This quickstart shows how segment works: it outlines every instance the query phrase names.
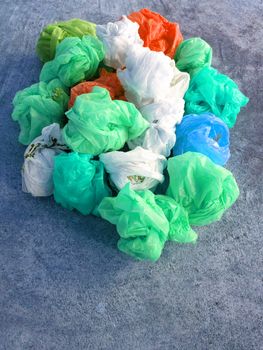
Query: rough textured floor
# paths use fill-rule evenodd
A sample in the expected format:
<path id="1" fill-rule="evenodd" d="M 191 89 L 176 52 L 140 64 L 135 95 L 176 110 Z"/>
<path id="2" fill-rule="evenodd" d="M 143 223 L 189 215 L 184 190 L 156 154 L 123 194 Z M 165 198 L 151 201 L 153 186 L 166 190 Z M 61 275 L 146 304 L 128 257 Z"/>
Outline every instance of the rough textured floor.
<path id="1" fill-rule="evenodd" d="M 262 135 L 263 129 L 262 104 L 262 50 L 263 45 L 262 18 L 263 8 L 261 0 L 200 0 L 162 1 L 94 0 L 90 1 L 38 0 L 0 0 L 0 39 L 1 118 L 0 123 L 1 141 L 0 212 L 1 216 L 0 257 L 0 349 L 9 350 L 32 349 L 59 350 L 104 349 L 121 350 L 218 349 L 241 350 L 263 349 L 262 318 L 262 233 L 262 178 L 263 162 Z M 11 101 L 16 91 L 38 81 L 40 64 L 34 52 L 37 36 L 44 25 L 51 22 L 77 17 L 103 23 L 143 7 L 148 7 L 180 23 L 184 37 L 201 36 L 211 44 L 214 50 L 213 65 L 236 80 L 242 91 L 250 97 L 250 103 L 239 115 L 237 124 L 231 132 L 231 146 L 232 156 L 227 166 L 235 175 L 241 191 L 239 200 L 218 223 L 198 229 L 200 238 L 196 246 L 167 244 L 160 260 L 155 264 L 135 261 L 116 250 L 117 235 L 113 226 L 102 220 L 67 211 L 55 204 L 52 198 L 37 199 L 21 192 L 20 170 L 23 158 L 24 147 L 18 144 L 18 125 L 11 121 Z"/>

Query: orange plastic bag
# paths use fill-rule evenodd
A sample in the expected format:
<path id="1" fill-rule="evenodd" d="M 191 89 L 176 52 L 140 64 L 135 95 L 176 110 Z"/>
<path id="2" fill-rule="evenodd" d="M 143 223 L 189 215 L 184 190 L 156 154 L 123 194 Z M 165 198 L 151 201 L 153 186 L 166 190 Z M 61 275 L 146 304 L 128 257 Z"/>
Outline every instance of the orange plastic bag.
<path id="1" fill-rule="evenodd" d="M 131 13 L 128 17 L 131 21 L 139 23 L 139 34 L 141 38 L 144 42 L 144 46 L 149 48 L 154 51 L 161 51 L 171 58 L 174 58 L 175 53 L 176 49 L 183 40 L 183 37 L 180 31 L 178 24 L 170 22 L 159 14 L 151 11 L 145 8 L 137 12 Z"/>
<path id="2" fill-rule="evenodd" d="M 109 92 L 112 99 L 125 100 L 126 102 L 126 99 L 124 95 L 124 90 L 116 74 L 117 73 L 108 72 L 107 70 L 103 69 L 102 69 L 100 73 L 100 77 L 97 79 L 93 81 L 88 81 L 78 84 L 72 88 L 71 89 L 69 104 L 68 105 L 70 109 L 74 104 L 75 100 L 79 95 L 91 92 L 94 86 L 98 86 L 104 88 L 106 88 Z"/>

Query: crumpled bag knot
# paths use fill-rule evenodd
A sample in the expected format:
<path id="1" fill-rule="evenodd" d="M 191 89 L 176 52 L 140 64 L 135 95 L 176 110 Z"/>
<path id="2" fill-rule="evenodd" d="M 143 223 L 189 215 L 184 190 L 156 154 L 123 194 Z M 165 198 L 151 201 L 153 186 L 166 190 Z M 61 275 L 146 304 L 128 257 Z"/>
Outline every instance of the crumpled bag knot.
<path id="1" fill-rule="evenodd" d="M 98 216 L 97 207 L 103 198 L 111 195 L 111 191 L 107 185 L 104 178 L 104 169 L 103 165 L 100 161 L 92 160 L 93 155 L 85 154 L 80 154 L 72 152 L 67 154 L 61 154 L 55 157 L 53 177 L 54 185 L 54 198 L 57 203 L 70 210 L 75 209 L 84 215 L 93 214 Z"/>
<path id="2" fill-rule="evenodd" d="M 64 123 L 64 114 L 67 108 L 69 97 L 67 91 L 58 79 L 55 79 L 47 83 L 43 82 L 37 83 L 17 92 L 13 100 L 14 109 L 12 115 L 13 120 L 18 122 L 20 126 L 19 142 L 25 145 L 27 145 L 40 135 L 43 128 L 53 123 L 59 123 L 62 127 Z"/>
<path id="3" fill-rule="evenodd" d="M 106 170 L 110 175 L 111 180 L 118 190 L 124 187 L 126 183 L 130 182 L 131 188 L 135 190 L 154 189 L 159 183 L 164 181 L 163 170 L 166 166 L 166 159 L 165 157 L 139 147 L 134 149 L 133 151 L 123 152 L 118 151 L 105 153 L 100 155 L 100 159 L 103 163 Z"/>
<path id="4" fill-rule="evenodd" d="M 220 220 L 224 212 L 235 202 L 239 195 L 239 189 L 234 177 L 230 171 L 220 166 L 215 164 L 207 157 L 199 153 L 191 152 L 187 152 L 182 155 L 171 158 L 168 161 L 169 185 L 166 194 L 174 199 L 185 208 L 188 213 L 190 224 L 200 226 L 209 224 L 215 221 Z"/>
<path id="5" fill-rule="evenodd" d="M 110 22 L 105 25 L 97 25 L 96 29 L 96 33 L 99 39 L 103 42 L 105 50 L 105 54 L 104 63 L 108 66 L 115 68 L 115 69 L 124 67 L 128 49 L 132 46 L 137 45 L 143 46 L 143 42 L 140 38 L 138 33 L 139 25 L 129 20 L 126 16 L 122 16 L 121 20 L 114 23 Z"/>
<path id="6" fill-rule="evenodd" d="M 82 38 L 72 37 L 65 38 L 57 47 L 54 59 L 44 64 L 40 74 L 40 80 L 47 82 L 55 78 L 60 80 L 66 87 L 70 87 L 82 81 L 92 79 L 96 74 L 99 64 L 104 59 L 104 50 L 102 42 L 94 36 L 83 36 Z"/>
<path id="7" fill-rule="evenodd" d="M 237 116 L 241 108 L 247 104 L 249 100 L 238 88 L 237 84 L 227 76 L 220 73 L 215 69 L 211 67 L 204 67 L 192 77 L 189 88 L 185 95 L 185 114 L 201 114 L 206 112 L 210 112 L 225 122 L 229 128 L 233 127 L 236 121 Z"/>
<path id="8" fill-rule="evenodd" d="M 42 62 L 46 62 L 52 60 L 55 56 L 56 49 L 57 45 L 67 37 L 77 37 L 81 38 L 82 36 L 87 35 L 96 36 L 96 25 L 90 22 L 85 21 L 80 19 L 72 19 L 67 21 L 50 24 L 45 27 L 41 33 L 36 46 L 36 51 L 39 57 Z"/>
<path id="9" fill-rule="evenodd" d="M 131 13 L 128 17 L 130 20 L 139 24 L 139 34 L 144 43 L 144 47 L 149 47 L 153 51 L 162 51 L 163 53 L 171 58 L 173 58 L 178 45 L 182 42 L 183 38 L 178 25 L 179 24 L 170 22 L 159 14 L 144 8 L 137 12 Z"/>
<path id="10" fill-rule="evenodd" d="M 198 115 L 194 114 L 190 115 L 186 115 L 176 129 L 176 143 L 173 150 L 173 155 L 179 155 L 189 151 L 202 153 L 211 159 L 215 163 L 219 165 L 225 165 L 230 156 L 229 143 L 229 130 L 226 124 L 220 119 L 209 113 L 205 113 Z"/>
<path id="11" fill-rule="evenodd" d="M 122 148 L 126 142 L 137 137 L 145 131 L 149 124 L 142 116 L 132 103 L 118 100 L 111 100 L 109 92 L 106 89 L 95 86 L 91 93 L 85 94 L 78 96 L 72 108 L 66 114 L 69 120 L 68 124 L 63 128 L 63 135 L 67 145 L 76 152 L 98 155 L 105 152 L 118 150 Z"/>
<path id="12" fill-rule="evenodd" d="M 61 131 L 59 124 L 55 123 L 43 128 L 41 136 L 37 137 L 26 149 L 24 156 L 24 161 L 21 172 L 22 178 L 22 188 L 23 192 L 30 193 L 34 196 L 50 196 L 53 192 L 53 179 L 54 157 L 59 154 L 69 151 L 62 138 Z"/>

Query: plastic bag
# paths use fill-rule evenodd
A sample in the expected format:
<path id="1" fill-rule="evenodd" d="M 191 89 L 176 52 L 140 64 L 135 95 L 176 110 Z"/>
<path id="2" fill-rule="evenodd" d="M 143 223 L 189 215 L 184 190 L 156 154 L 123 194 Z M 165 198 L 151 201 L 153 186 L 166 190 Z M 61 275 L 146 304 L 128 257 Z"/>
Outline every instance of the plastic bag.
<path id="1" fill-rule="evenodd" d="M 107 65 L 116 69 L 121 68 L 125 65 L 125 61 L 128 49 L 131 46 L 138 45 L 142 46 L 143 42 L 140 38 L 138 33 L 139 25 L 129 20 L 126 16 L 122 16 L 121 20 L 114 23 L 110 22 L 105 25 L 97 25 L 96 30 L 97 35 L 99 39 L 103 42 L 105 50 L 105 54 L 104 63 Z"/>
<path id="2" fill-rule="evenodd" d="M 59 154 L 69 150 L 62 140 L 61 132 L 59 124 L 54 123 L 42 129 L 42 135 L 36 138 L 27 148 L 24 154 L 24 162 L 21 173 L 22 177 L 22 190 L 27 193 L 30 193 L 34 196 L 50 196 L 53 192 L 53 177 L 54 157 Z"/>
<path id="3" fill-rule="evenodd" d="M 85 21 L 80 19 L 71 19 L 71 20 L 47 25 L 41 33 L 37 43 L 36 51 L 41 61 L 46 62 L 53 59 L 55 55 L 57 45 L 67 37 L 80 37 L 80 39 L 83 35 L 87 35 L 96 36 L 96 25 L 90 22 Z"/>
<path id="4" fill-rule="evenodd" d="M 233 127 L 236 121 L 237 114 L 239 113 L 241 107 L 245 106 L 248 103 L 249 99 L 239 91 L 237 84 L 227 76 L 219 73 L 215 68 L 204 67 L 196 74 L 195 74 L 191 80 L 189 88 L 185 96 L 185 114 L 201 114 L 207 112 L 211 112 L 225 122 L 229 128 Z"/>
<path id="5" fill-rule="evenodd" d="M 143 117 L 150 123 L 150 127 L 141 135 L 137 138 L 128 142 L 129 149 L 134 149 L 135 147 L 140 146 L 157 154 L 160 154 L 168 157 L 175 143 L 176 138 L 175 133 L 175 125 L 180 122 L 184 113 L 184 99 L 178 99 L 171 102 L 163 102 L 151 104 L 142 107 L 140 111 Z"/>
<path id="6" fill-rule="evenodd" d="M 165 101 L 169 101 L 171 102 L 183 97 L 188 88 L 190 77 L 188 73 L 180 72 L 175 66 L 175 62 L 161 52 L 154 52 L 147 48 L 135 46 L 129 49 L 126 61 L 126 69 L 122 70 L 118 70 L 117 74 L 124 89 L 126 98 L 140 108 L 145 105 Z"/>
<path id="7" fill-rule="evenodd" d="M 161 208 L 155 203 L 155 196 L 150 190 L 142 191 L 136 191 L 132 190 L 129 183 L 118 193 L 117 197 L 111 198 L 104 198 L 97 209 L 102 217 L 111 223 L 116 225 L 116 228 L 121 238 L 118 242 L 118 248 L 125 253 L 139 259 L 148 259 L 154 261 L 158 260 L 160 256 L 169 232 L 169 224 Z"/>
<path id="8" fill-rule="evenodd" d="M 44 64 L 40 74 L 40 80 L 47 82 L 57 77 L 65 86 L 70 87 L 84 80 L 92 79 L 96 73 L 100 62 L 104 57 L 104 50 L 102 42 L 95 37 L 89 36 L 83 36 L 81 39 L 77 37 L 70 37 L 65 39 L 57 46 L 55 58 L 51 61 Z"/>
<path id="9" fill-rule="evenodd" d="M 167 196 L 161 195 L 156 195 L 155 198 L 156 203 L 163 211 L 169 223 L 169 229 L 168 240 L 175 241 L 179 243 L 195 243 L 198 237 L 196 233 L 192 229 L 190 226 L 187 211 L 172 198 Z"/>
<path id="10" fill-rule="evenodd" d="M 212 48 L 207 42 L 202 39 L 197 37 L 198 38 L 191 38 L 182 42 L 178 47 L 174 58 L 176 63 L 176 67 L 181 71 L 188 72 L 191 76 L 199 70 L 205 66 L 211 67 L 212 57 Z"/>
<path id="11" fill-rule="evenodd" d="M 14 109 L 12 115 L 13 120 L 18 122 L 21 130 L 19 136 L 19 140 L 22 144 L 27 145 L 40 135 L 43 128 L 53 123 L 59 123 L 62 127 L 64 120 L 64 113 L 67 108 L 69 98 L 67 94 L 64 90 L 63 86 L 59 80 L 55 79 L 48 83 L 42 82 L 33 85 L 17 92 L 13 101 Z"/>
<path id="12" fill-rule="evenodd" d="M 131 182 L 131 189 L 138 190 L 151 189 L 156 187 L 159 182 L 163 182 L 164 178 L 163 174 L 163 170 L 166 166 L 166 161 L 165 157 L 151 152 L 140 147 L 138 147 L 131 151 L 125 152 L 116 151 L 107 153 L 100 155 L 100 159 L 103 163 L 107 172 L 109 173 L 112 181 L 117 188 L 119 190 L 124 187 L 126 183 Z"/>
<path id="13" fill-rule="evenodd" d="M 179 24 L 170 22 L 159 14 L 151 11 L 145 8 L 137 12 L 132 13 L 127 17 L 132 21 L 139 23 L 139 34 L 141 38 L 144 42 L 144 46 L 149 48 L 154 51 L 162 51 L 171 58 L 173 58 L 177 47 L 182 42 L 183 38 L 179 28 Z"/>
<path id="14" fill-rule="evenodd" d="M 172 153 L 175 155 L 179 155 L 189 151 L 202 153 L 211 159 L 215 163 L 219 165 L 225 165 L 230 156 L 229 143 L 229 130 L 226 124 L 220 119 L 209 113 L 206 113 L 198 115 L 194 114 L 185 116 L 180 125 L 177 126 L 176 133 L 176 143 Z"/>
<path id="15" fill-rule="evenodd" d="M 166 194 L 174 199 L 186 209 L 189 215 L 189 221 L 191 225 L 196 225 L 200 226 L 209 224 L 220 219 L 225 211 L 235 202 L 239 195 L 239 189 L 232 173 L 223 167 L 216 165 L 207 157 L 199 153 L 188 152 L 181 155 L 168 159 L 168 171 L 170 179 L 169 186 Z"/>
<path id="16" fill-rule="evenodd" d="M 75 86 L 71 89 L 69 105 L 70 109 L 73 105 L 75 101 L 76 97 L 82 94 L 91 92 L 94 86 L 98 86 L 104 88 L 106 88 L 109 92 L 112 99 L 115 99 L 126 100 L 125 96 L 124 95 L 124 90 L 120 83 L 120 82 L 116 74 L 117 73 L 109 72 L 102 68 L 101 73 L 99 78 L 93 81 L 87 81 L 79 84 Z"/>
<path id="17" fill-rule="evenodd" d="M 85 153 L 96 155 L 109 151 L 118 150 L 124 146 L 125 142 L 137 137 L 146 130 L 149 124 L 142 116 L 132 103 L 116 100 L 112 101 L 110 97 L 109 93 L 106 89 L 95 86 L 91 93 L 85 94 L 78 96 L 72 108 L 66 114 L 69 119 L 68 123 L 63 130 L 63 135 L 68 146 L 76 152 Z"/>
<path id="18" fill-rule="evenodd" d="M 61 154 L 55 157 L 55 163 L 53 176 L 54 186 L 54 197 L 56 202 L 69 210 L 76 209 L 84 215 L 91 214 L 98 215 L 97 208 L 98 205 L 104 197 L 111 195 L 111 191 L 106 184 L 104 178 L 104 168 L 101 162 L 91 159 L 93 155 L 85 154 L 77 154 L 77 153 Z"/>

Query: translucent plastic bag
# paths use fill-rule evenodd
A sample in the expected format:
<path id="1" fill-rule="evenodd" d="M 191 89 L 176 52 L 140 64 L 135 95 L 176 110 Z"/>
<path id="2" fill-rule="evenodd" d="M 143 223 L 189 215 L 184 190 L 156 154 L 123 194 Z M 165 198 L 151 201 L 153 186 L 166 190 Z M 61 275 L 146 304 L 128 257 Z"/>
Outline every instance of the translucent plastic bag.
<path id="1" fill-rule="evenodd" d="M 38 40 L 36 50 L 39 57 L 41 61 L 46 62 L 53 59 L 55 55 L 57 45 L 67 37 L 80 37 L 80 38 L 84 35 L 89 35 L 96 36 L 96 25 L 92 23 L 79 19 L 71 19 L 71 20 L 47 25 L 42 31 Z"/>
<path id="2" fill-rule="evenodd" d="M 118 242 L 118 248 L 125 253 L 139 259 L 147 259 L 155 261 L 159 259 L 169 232 L 169 223 L 160 207 L 156 204 L 154 195 L 150 190 L 142 191 L 136 191 L 132 190 L 129 183 L 118 193 L 118 196 L 113 198 L 104 198 L 99 206 L 98 210 L 102 218 L 117 226 L 116 228 L 121 238 Z"/>
<path id="3" fill-rule="evenodd" d="M 206 113 L 198 115 L 194 114 L 185 116 L 180 125 L 177 126 L 176 133 L 176 143 L 172 153 L 175 155 L 179 155 L 189 151 L 202 153 L 211 159 L 215 163 L 219 165 L 225 165 L 230 156 L 229 143 L 229 130 L 226 124 L 220 119 L 209 113 Z"/>
<path id="4" fill-rule="evenodd" d="M 132 21 L 139 23 L 139 34 L 141 38 L 144 42 L 144 46 L 149 48 L 154 51 L 161 51 L 170 57 L 173 58 L 177 47 L 183 39 L 183 37 L 180 31 L 178 24 L 170 22 L 159 14 L 151 11 L 145 8 L 137 12 L 132 13 L 127 17 Z"/>
<path id="5" fill-rule="evenodd" d="M 61 132 L 59 124 L 54 123 L 42 129 L 42 135 L 36 138 L 27 148 L 24 154 L 24 162 L 21 173 L 22 177 L 22 190 L 27 193 L 31 193 L 34 196 L 50 196 L 53 192 L 53 177 L 54 157 L 59 154 L 69 150 L 62 140 Z"/>
<path id="6" fill-rule="evenodd" d="M 169 186 L 166 194 L 174 199 L 186 209 L 189 215 L 189 220 L 191 225 L 196 225 L 200 226 L 209 224 L 220 219 L 225 211 L 235 202 L 239 195 L 239 191 L 238 186 L 231 172 L 224 168 L 215 164 L 207 157 L 199 153 L 188 152 L 181 155 L 168 159 L 168 171 L 170 179 Z"/>
<path id="7" fill-rule="evenodd" d="M 174 58 L 176 63 L 176 67 L 181 71 L 188 72 L 191 76 L 199 70 L 205 66 L 211 67 L 212 57 L 212 48 L 207 42 L 202 39 L 197 37 L 198 38 L 191 38 L 182 42 L 178 47 Z"/>
<path id="8" fill-rule="evenodd" d="M 72 152 L 74 153 L 62 154 L 55 157 L 55 163 L 53 176 L 54 186 L 54 197 L 56 202 L 69 210 L 76 209 L 84 215 L 91 214 L 98 215 L 97 207 L 103 198 L 111 195 L 111 191 L 106 184 L 104 178 L 104 168 L 102 163 L 96 160 L 92 160 L 92 156 L 88 154 L 80 154 Z"/>
<path id="9" fill-rule="evenodd" d="M 199 72 L 195 74 L 191 80 L 189 88 L 185 96 L 185 106 L 186 114 L 201 114 L 207 112 L 211 112 L 225 122 L 229 128 L 233 127 L 236 121 L 237 114 L 239 113 L 241 107 L 245 106 L 248 103 L 249 99 L 239 91 L 237 84 L 227 76 L 219 73 L 215 68 L 204 67 Z"/>
<path id="10" fill-rule="evenodd" d="M 136 46 L 129 49 L 126 61 L 126 68 L 123 70 L 118 70 L 117 74 L 124 89 L 126 98 L 140 108 L 145 105 L 166 101 L 174 101 L 183 97 L 188 88 L 190 77 L 188 73 L 180 72 L 175 66 L 175 62 L 161 52 L 155 52 L 143 47 Z"/>
<path id="11" fill-rule="evenodd" d="M 134 150 L 126 152 L 114 151 L 116 152 L 110 152 L 100 155 L 100 159 L 103 163 L 107 172 L 110 174 L 110 178 L 118 190 L 124 187 L 126 183 L 130 182 L 132 189 L 137 190 L 151 189 L 156 187 L 159 182 L 163 182 L 164 178 L 163 174 L 163 170 L 166 166 L 166 158 L 157 154 L 151 152 L 140 147 L 134 148 Z"/>
<path id="12" fill-rule="evenodd" d="M 104 50 L 102 42 L 95 37 L 89 36 L 83 36 L 82 38 L 74 37 L 66 38 L 57 46 L 55 58 L 51 61 L 44 64 L 40 74 L 40 80 L 47 82 L 55 78 L 59 79 L 65 86 L 70 87 L 84 80 L 92 79 L 96 74 L 100 61 L 102 61 L 104 57 Z"/>
<path id="13" fill-rule="evenodd" d="M 19 140 L 22 144 L 27 145 L 40 135 L 43 128 L 53 123 L 59 123 L 62 127 L 64 120 L 64 113 L 67 109 L 69 97 L 64 90 L 63 86 L 59 80 L 55 79 L 48 83 L 42 82 L 33 85 L 17 92 L 13 101 L 14 109 L 12 115 L 13 120 L 18 122 L 21 130 L 19 136 Z"/>
<path id="14" fill-rule="evenodd" d="M 109 151 L 118 150 L 124 146 L 125 142 L 137 137 L 147 129 L 149 124 L 142 116 L 132 103 L 116 100 L 112 101 L 107 90 L 96 86 L 91 93 L 85 94 L 78 96 L 74 104 L 73 108 L 69 110 L 66 114 L 69 119 L 68 123 L 63 130 L 63 135 L 67 145 L 76 152 L 85 153 L 96 155 Z"/>
<path id="15" fill-rule="evenodd" d="M 105 54 L 104 63 L 107 65 L 116 69 L 121 68 L 125 65 L 125 61 L 128 49 L 131 46 L 138 45 L 142 46 L 143 42 L 140 38 L 138 33 L 139 25 L 129 20 L 126 16 L 122 16 L 121 20 L 114 23 L 110 22 L 105 25 L 97 25 L 96 30 L 97 35 L 99 39 L 103 42 L 105 50 Z"/>
<path id="16" fill-rule="evenodd" d="M 126 100 L 125 96 L 124 95 L 124 90 L 120 83 L 120 82 L 116 74 L 112 72 L 108 72 L 104 69 L 102 69 L 99 78 L 93 81 L 87 81 L 79 84 L 71 88 L 70 99 L 69 104 L 69 108 L 73 107 L 74 102 L 77 97 L 78 96 L 82 94 L 91 92 L 94 86 L 98 86 L 104 88 L 106 88 L 109 92 L 112 99 L 115 99 Z"/>
<path id="17" fill-rule="evenodd" d="M 128 142 L 129 149 L 134 149 L 135 147 L 140 146 L 157 154 L 163 155 L 167 157 L 169 156 L 173 147 L 175 143 L 176 138 L 175 133 L 175 125 L 180 122 L 184 113 L 184 99 L 178 99 L 171 102 L 166 101 L 164 102 L 150 104 L 142 107 L 140 111 L 143 117 L 150 123 L 150 127 L 141 135 L 137 138 Z"/>

